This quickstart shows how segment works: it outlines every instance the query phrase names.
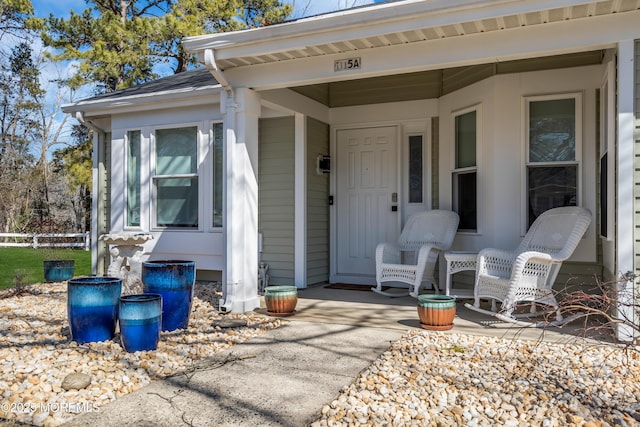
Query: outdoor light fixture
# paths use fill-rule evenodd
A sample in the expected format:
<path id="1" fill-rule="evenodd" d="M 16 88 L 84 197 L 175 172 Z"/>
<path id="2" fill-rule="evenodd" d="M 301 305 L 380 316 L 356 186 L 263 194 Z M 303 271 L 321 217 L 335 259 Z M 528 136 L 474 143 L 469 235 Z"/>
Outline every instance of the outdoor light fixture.
<path id="1" fill-rule="evenodd" d="M 316 160 L 317 168 L 316 170 L 318 175 L 322 175 L 324 173 L 330 173 L 330 156 L 326 155 L 318 155 L 317 159 Z"/>

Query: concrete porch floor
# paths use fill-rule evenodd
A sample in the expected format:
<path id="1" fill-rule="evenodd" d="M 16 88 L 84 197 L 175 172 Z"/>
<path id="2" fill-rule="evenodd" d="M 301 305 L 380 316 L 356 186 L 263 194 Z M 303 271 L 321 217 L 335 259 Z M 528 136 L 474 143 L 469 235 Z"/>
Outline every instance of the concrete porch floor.
<path id="1" fill-rule="evenodd" d="M 286 318 L 287 320 L 389 329 L 408 330 L 414 328 L 421 329 L 417 311 L 417 300 L 409 296 L 393 298 L 383 296 L 369 290 L 371 286 L 363 286 L 364 290 L 348 290 L 327 288 L 327 283 L 298 290 L 298 302 L 295 314 Z M 443 332 L 513 339 L 544 340 L 548 342 L 566 343 L 585 337 L 585 326 L 580 322 L 574 322 L 560 328 L 551 326 L 547 328 L 524 328 L 469 309 L 464 306 L 465 301 L 472 303 L 474 299 L 458 299 L 453 329 Z M 588 329 L 589 338 L 612 342 L 614 338 L 610 331 Z"/>

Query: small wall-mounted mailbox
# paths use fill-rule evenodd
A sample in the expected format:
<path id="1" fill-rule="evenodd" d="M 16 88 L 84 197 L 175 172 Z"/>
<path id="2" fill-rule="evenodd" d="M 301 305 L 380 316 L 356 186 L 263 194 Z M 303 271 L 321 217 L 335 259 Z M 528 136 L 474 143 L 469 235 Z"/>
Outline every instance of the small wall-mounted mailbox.
<path id="1" fill-rule="evenodd" d="M 326 155 L 318 155 L 317 159 L 317 173 L 318 175 L 322 175 L 324 173 L 330 173 L 330 156 Z"/>

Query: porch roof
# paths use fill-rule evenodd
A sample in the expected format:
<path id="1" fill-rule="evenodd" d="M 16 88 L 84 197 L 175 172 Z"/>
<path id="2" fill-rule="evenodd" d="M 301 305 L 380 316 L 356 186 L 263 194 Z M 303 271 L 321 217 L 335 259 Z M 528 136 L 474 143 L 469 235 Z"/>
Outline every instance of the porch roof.
<path id="1" fill-rule="evenodd" d="M 217 67 L 223 70 L 316 57 L 340 54 L 347 54 L 376 48 L 410 44 L 525 27 L 542 25 L 634 11 L 640 9 L 640 0 L 607 0 L 601 1 L 565 0 L 399 0 L 325 14 L 269 26 L 227 33 L 219 33 L 186 38 L 184 42 L 185 50 L 203 55 L 206 50 L 214 50 Z"/>
<path id="2" fill-rule="evenodd" d="M 211 95 L 221 92 L 221 86 L 207 69 L 203 67 L 188 71 L 168 76 L 117 91 L 99 95 L 73 103 L 62 105 L 62 111 L 66 113 L 73 113 L 80 111 L 99 112 L 103 113 L 133 109 L 139 109 L 141 105 L 146 105 L 146 109 L 160 108 L 162 100 L 172 100 L 189 98 L 194 99 L 210 99 Z"/>

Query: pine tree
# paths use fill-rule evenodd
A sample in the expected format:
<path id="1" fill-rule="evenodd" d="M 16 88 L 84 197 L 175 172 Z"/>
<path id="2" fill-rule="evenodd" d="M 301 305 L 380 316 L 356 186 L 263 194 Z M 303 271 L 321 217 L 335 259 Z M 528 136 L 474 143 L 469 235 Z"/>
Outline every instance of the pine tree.
<path id="1" fill-rule="evenodd" d="M 51 16 L 46 20 L 48 28 L 43 34 L 44 44 L 55 49 L 51 57 L 54 61 L 71 60 L 79 62 L 77 73 L 70 81 L 70 85 L 98 84 L 98 92 L 110 92 L 157 78 L 156 65 L 164 63 L 169 64 L 175 73 L 186 71 L 195 59 L 184 52 L 181 44 L 183 37 L 207 33 L 226 31 L 280 22 L 287 18 L 292 10 L 291 5 L 284 5 L 276 0 L 86 0 L 92 6 L 78 14 L 72 11 L 68 20 Z"/>

